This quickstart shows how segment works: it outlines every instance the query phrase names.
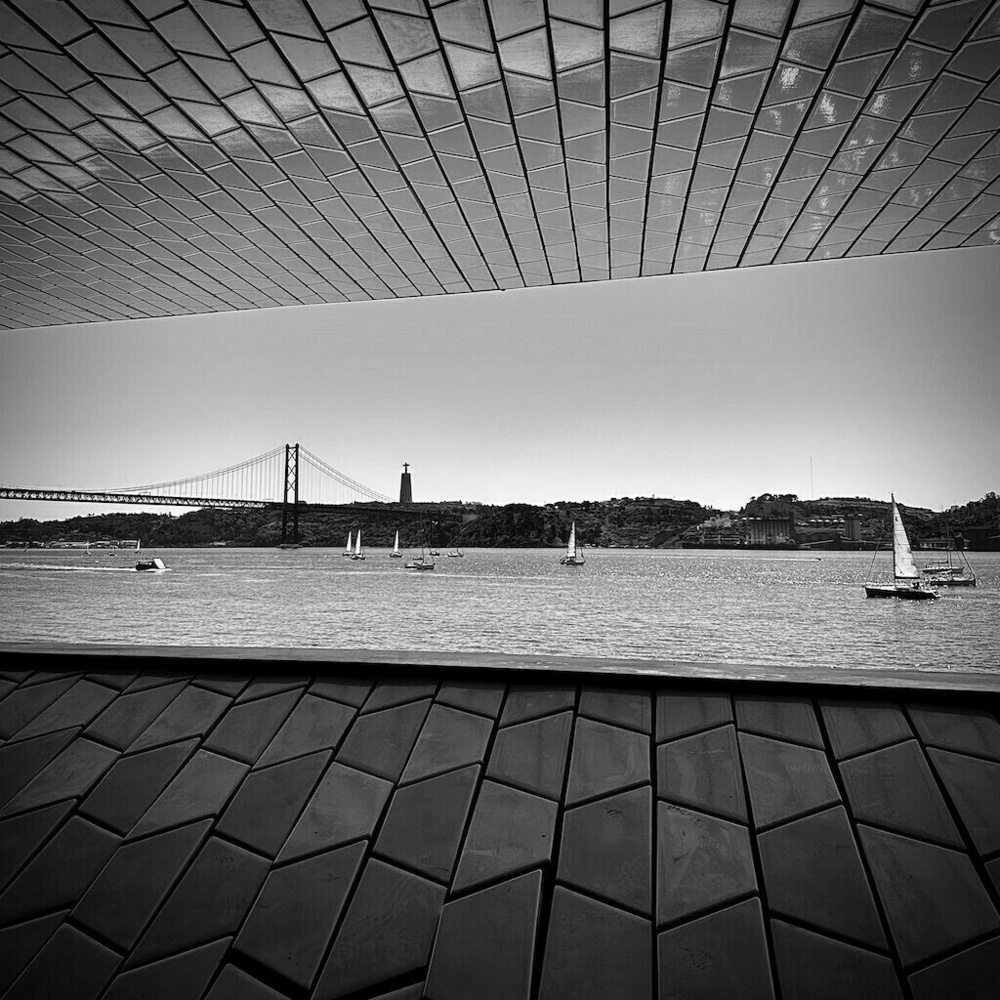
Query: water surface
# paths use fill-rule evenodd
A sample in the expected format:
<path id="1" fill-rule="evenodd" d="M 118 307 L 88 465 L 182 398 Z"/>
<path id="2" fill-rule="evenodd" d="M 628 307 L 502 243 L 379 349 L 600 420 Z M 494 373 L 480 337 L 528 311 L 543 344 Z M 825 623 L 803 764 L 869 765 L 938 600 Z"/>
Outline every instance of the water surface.
<path id="1" fill-rule="evenodd" d="M 940 601 L 916 602 L 865 599 L 862 587 L 872 561 L 870 553 L 746 552 L 731 550 L 587 550 L 583 568 L 561 567 L 559 550 L 465 550 L 465 558 L 438 557 L 435 572 L 413 573 L 383 550 L 368 550 L 365 561 L 346 560 L 339 549 L 159 549 L 168 569 L 163 573 L 135 573 L 133 553 L 69 550 L 0 551 L 0 641 L 345 648 L 597 656 L 702 663 L 978 671 L 996 671 L 1000 654 L 1000 553 L 969 553 L 979 587 L 942 589 Z M 876 561 L 874 577 L 884 580 L 890 571 L 887 561 Z"/>

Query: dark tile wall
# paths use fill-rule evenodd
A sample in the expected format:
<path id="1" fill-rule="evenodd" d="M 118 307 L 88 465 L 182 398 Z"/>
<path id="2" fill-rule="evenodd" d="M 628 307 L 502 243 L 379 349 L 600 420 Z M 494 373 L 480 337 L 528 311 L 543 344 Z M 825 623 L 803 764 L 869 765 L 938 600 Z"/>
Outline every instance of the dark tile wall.
<path id="1" fill-rule="evenodd" d="M 997 697 L 723 683 L 517 672 L 419 672 L 377 667 L 299 676 L 295 666 L 244 664 L 240 674 L 188 659 L 175 672 L 135 661 L 130 673 L 98 658 L 54 663 L 69 670 L 0 670 L 0 991 L 4 998 L 239 1000 L 615 998 L 995 998 L 1000 975 L 1000 733 Z"/>

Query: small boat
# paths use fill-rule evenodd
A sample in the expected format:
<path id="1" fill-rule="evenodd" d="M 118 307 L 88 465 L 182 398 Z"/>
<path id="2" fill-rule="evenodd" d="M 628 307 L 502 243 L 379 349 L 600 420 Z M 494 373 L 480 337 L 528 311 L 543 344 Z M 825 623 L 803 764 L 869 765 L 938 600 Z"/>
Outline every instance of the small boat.
<path id="1" fill-rule="evenodd" d="M 345 549 L 341 556 L 349 558 L 353 558 L 352 533 L 350 530 L 347 537 Z"/>
<path id="2" fill-rule="evenodd" d="M 166 569 L 165 565 L 162 560 L 155 556 L 146 560 L 137 560 L 135 567 L 135 571 L 161 571 Z M 136 540 L 136 553 L 140 553 L 141 544 L 140 540 Z"/>
<path id="3" fill-rule="evenodd" d="M 922 568 L 923 577 L 930 584 L 934 586 L 961 587 L 975 587 L 977 583 L 975 574 L 963 550 L 956 549 L 962 556 L 965 566 L 955 565 L 952 559 L 952 550 L 950 530 L 948 532 L 947 563 L 929 565 Z"/>
<path id="4" fill-rule="evenodd" d="M 422 548 L 420 556 L 408 561 L 404 564 L 404 568 L 419 571 L 429 571 L 435 569 L 435 562 L 433 556 L 425 554 L 425 550 Z"/>
<path id="5" fill-rule="evenodd" d="M 464 552 L 459 548 L 454 551 L 446 553 L 447 558 L 464 558 Z"/>
<path id="6" fill-rule="evenodd" d="M 864 587 L 867 598 L 883 598 L 894 597 L 902 599 L 917 600 L 937 599 L 940 595 L 924 583 L 914 561 L 911 548 L 895 498 L 891 495 L 893 558 L 893 567 L 894 581 L 893 585 L 865 582 Z M 873 565 L 878 548 L 873 556 Z"/>
<path id="7" fill-rule="evenodd" d="M 365 555 L 362 546 L 362 533 L 360 527 L 355 542 L 354 550 L 351 556 L 352 560 L 365 560 Z"/>
<path id="8" fill-rule="evenodd" d="M 575 521 L 572 523 L 566 553 L 560 560 L 561 565 L 579 566 L 584 564 L 585 560 L 582 553 L 582 546 L 577 546 L 576 537 Z"/>
<path id="9" fill-rule="evenodd" d="M 402 558 L 402 554 L 399 547 L 399 531 L 397 530 L 395 534 L 394 546 L 392 551 L 389 554 L 390 558 Z"/>

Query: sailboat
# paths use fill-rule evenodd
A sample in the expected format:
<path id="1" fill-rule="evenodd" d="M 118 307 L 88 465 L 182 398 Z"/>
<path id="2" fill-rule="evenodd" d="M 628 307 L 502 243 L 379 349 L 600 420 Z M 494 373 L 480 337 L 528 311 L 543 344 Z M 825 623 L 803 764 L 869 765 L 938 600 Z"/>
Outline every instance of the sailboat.
<path id="1" fill-rule="evenodd" d="M 893 597 L 916 600 L 938 599 L 939 595 L 924 584 L 914 561 L 910 545 L 894 495 L 891 495 L 893 559 L 894 585 L 866 582 L 864 586 L 866 597 Z"/>
<path id="2" fill-rule="evenodd" d="M 362 533 L 360 527 L 355 542 L 354 550 L 351 556 L 352 560 L 365 560 L 365 555 L 362 546 Z"/>
<path id="3" fill-rule="evenodd" d="M 402 554 L 399 547 L 399 531 L 397 530 L 395 534 L 394 546 L 392 550 L 389 554 L 390 558 L 402 558 Z"/>
<path id="4" fill-rule="evenodd" d="M 352 533 L 353 532 L 349 531 L 344 552 L 342 554 L 344 557 L 353 558 Z"/>
<path id="5" fill-rule="evenodd" d="M 425 571 L 434 570 L 435 566 L 434 554 L 436 554 L 435 550 L 431 549 L 430 554 L 427 553 L 426 540 L 421 545 L 421 555 L 404 563 L 404 568 L 419 571 Z"/>
<path id="6" fill-rule="evenodd" d="M 947 563 L 928 565 L 922 568 L 922 572 L 927 582 L 935 586 L 962 587 L 975 587 L 977 583 L 975 574 L 963 550 L 955 549 L 960 553 L 965 566 L 954 564 L 952 558 L 952 543 L 949 528 L 947 532 Z"/>
<path id="7" fill-rule="evenodd" d="M 559 562 L 563 565 L 579 566 L 584 564 L 585 560 L 582 554 L 582 546 L 578 546 L 576 542 L 576 531 L 575 522 L 572 522 L 566 553 Z"/>
<path id="8" fill-rule="evenodd" d="M 165 570 L 165 566 L 161 559 L 155 556 L 147 560 L 137 560 L 135 567 L 135 571 L 156 571 Z M 139 554 L 141 546 L 141 540 L 137 539 L 136 542 L 135 552 Z"/>
<path id="9" fill-rule="evenodd" d="M 464 551 L 460 548 L 456 548 L 455 550 L 446 554 L 448 558 L 464 558 Z"/>

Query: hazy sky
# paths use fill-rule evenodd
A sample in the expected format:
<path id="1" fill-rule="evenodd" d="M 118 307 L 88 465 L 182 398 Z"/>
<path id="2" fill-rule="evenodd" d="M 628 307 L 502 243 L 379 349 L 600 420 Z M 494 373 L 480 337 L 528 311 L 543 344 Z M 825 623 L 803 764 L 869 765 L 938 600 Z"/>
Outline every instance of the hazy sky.
<path id="1" fill-rule="evenodd" d="M 1000 251 L 972 248 L 497 292 L 0 332 L 0 484 L 93 490 L 160 482 L 206 473 L 297 441 L 331 465 L 381 493 L 396 496 L 402 461 L 411 463 L 414 498 L 538 503 L 654 494 L 735 509 L 762 492 L 791 492 L 803 497 L 861 495 L 939 509 L 1000 489 Z M 3 500 L 0 520 L 60 518 L 113 508 Z"/>

